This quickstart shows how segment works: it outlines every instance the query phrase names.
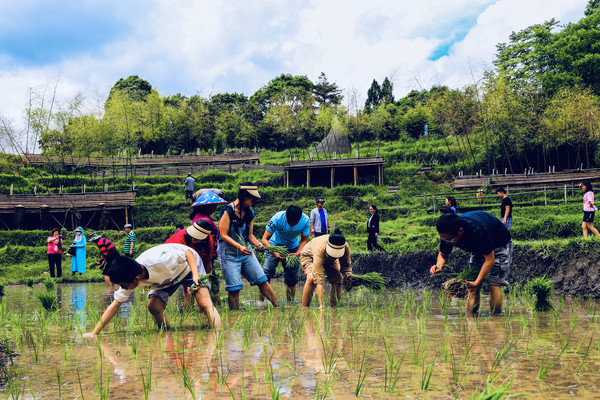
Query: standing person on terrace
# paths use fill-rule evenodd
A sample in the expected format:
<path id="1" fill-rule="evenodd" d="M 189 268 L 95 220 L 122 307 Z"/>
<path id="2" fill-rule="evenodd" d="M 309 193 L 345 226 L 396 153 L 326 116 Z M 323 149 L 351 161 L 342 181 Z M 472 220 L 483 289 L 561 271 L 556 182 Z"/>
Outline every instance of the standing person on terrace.
<path id="1" fill-rule="evenodd" d="M 303 248 L 307 244 L 310 231 L 310 226 L 309 217 L 303 213 L 301 208 L 292 204 L 284 211 L 280 211 L 273 216 L 268 223 L 262 239 L 263 246 L 283 246 L 289 251 L 288 255 L 298 257 Z M 286 295 L 287 301 L 293 301 L 295 296 L 297 282 L 298 284 L 299 263 L 293 266 L 288 266 L 286 262 L 286 258 L 279 253 L 265 252 L 265 262 L 263 268 L 269 282 L 275 275 L 277 265 L 281 262 L 284 268 L 284 282 L 286 286 Z"/>
<path id="2" fill-rule="evenodd" d="M 496 191 L 501 200 L 501 209 L 500 216 L 503 223 L 509 231 L 511 228 L 513 219 L 512 214 L 513 204 L 510 198 L 508 197 L 504 188 L 498 188 Z"/>
<path id="3" fill-rule="evenodd" d="M 203 220 L 198 220 L 186 229 L 180 230 L 167 239 L 164 243 L 176 243 L 188 246 L 193 249 L 199 254 L 207 274 L 211 274 L 213 267 L 212 265 L 214 248 L 212 236 L 210 235 L 211 227 L 207 221 Z M 184 294 L 184 306 L 188 308 L 191 304 L 191 294 L 189 286 L 183 286 Z M 211 293 L 213 283 L 211 280 Z M 219 284 L 217 279 L 217 285 Z"/>
<path id="4" fill-rule="evenodd" d="M 445 199 L 445 204 L 448 208 L 448 211 L 446 211 L 455 215 L 458 215 L 457 207 L 457 203 L 455 197 L 451 196 L 450 196 Z"/>
<path id="5" fill-rule="evenodd" d="M 316 208 L 313 209 L 310 214 L 310 232 L 314 234 L 315 237 L 318 237 L 322 235 L 328 234 L 330 230 L 330 226 L 329 217 L 327 211 L 323 206 L 324 200 L 320 198 L 316 200 Z"/>
<path id="6" fill-rule="evenodd" d="M 193 197 L 195 181 L 191 173 L 188 173 L 188 175 L 184 183 L 185 197 L 186 201 L 189 197 L 190 201 L 190 204 L 194 202 Z"/>
<path id="7" fill-rule="evenodd" d="M 88 237 L 88 241 L 95 243 L 98 247 L 100 254 L 100 259 L 94 263 L 100 268 L 102 268 L 102 274 L 105 280 L 106 286 L 107 291 L 113 290 L 113 285 L 111 282 L 107 272 L 108 268 L 114 259 L 120 255 L 113 243 L 109 239 L 103 238 L 97 233 L 93 233 Z"/>
<path id="8" fill-rule="evenodd" d="M 593 225 L 594 218 L 597 208 L 594 204 L 594 197 L 593 188 L 591 182 L 587 181 L 580 184 L 580 188 L 583 193 L 584 191 L 583 202 L 583 210 L 584 212 L 582 226 L 583 234 L 584 238 L 588 236 L 588 231 L 591 231 L 595 236 L 600 236 L 600 234 L 596 228 Z"/>
<path id="9" fill-rule="evenodd" d="M 254 212 L 252 208 L 255 202 L 260 196 L 256 186 L 251 183 L 244 183 L 240 185 L 236 200 L 221 209 L 219 219 L 219 244 L 218 248 L 220 267 L 226 283 L 225 289 L 228 293 L 228 301 L 230 309 L 235 310 L 239 309 L 239 298 L 240 292 L 243 287 L 241 277 L 246 278 L 251 285 L 258 285 L 262 295 L 268 299 L 274 306 L 278 306 L 278 302 L 265 274 L 250 245 L 261 248 L 262 244 L 257 240 L 253 233 L 253 226 Z"/>
<path id="10" fill-rule="evenodd" d="M 124 245 L 124 255 L 133 258 L 135 251 L 136 235 L 134 231 L 132 230 L 133 226 L 131 224 L 127 224 L 124 226 L 124 230 L 126 234 Z"/>
<path id="11" fill-rule="evenodd" d="M 378 244 L 379 232 L 379 225 L 380 219 L 377 208 L 374 204 L 369 207 L 370 216 L 367 222 L 367 233 L 368 231 L 367 247 L 369 251 L 373 251 L 375 249 L 385 252 L 385 250 Z"/>
<path id="12" fill-rule="evenodd" d="M 513 255 L 513 243 L 510 233 L 504 224 L 491 214 L 483 211 L 473 211 L 464 213 L 459 216 L 447 213 L 442 215 L 437 222 L 437 230 L 440 237 L 440 249 L 436 264 L 430 268 L 430 274 L 433 275 L 441 271 L 454 247 L 458 247 L 467 252 L 471 252 L 470 266 L 480 267 L 480 271 L 475 281 L 468 282 L 468 298 L 466 304 L 467 312 L 477 313 L 480 305 L 480 290 L 484 281 L 488 283 L 490 294 L 490 308 L 492 313 L 502 313 L 503 296 L 501 286 L 507 286 Z"/>
<path id="13" fill-rule="evenodd" d="M 192 249 L 182 244 L 169 243 L 156 246 L 144 252 L 135 260 L 129 257 L 120 256 L 113 260 L 107 271 L 111 281 L 121 287 L 114 294 L 114 300 L 104 313 L 92 332 L 84 334 L 84 338 L 96 336 L 117 313 L 121 305 L 128 300 L 129 296 L 138 286 L 150 288 L 147 307 L 159 327 L 170 328 L 169 322 L 164 312 L 170 296 L 177 290 L 180 285 L 197 286 L 193 293 L 200 308 L 208 318 L 209 324 L 213 329 L 221 329 L 222 325 L 220 315 L 211 302 L 208 287 L 210 283 L 199 283 L 199 277 L 206 274 L 199 255 Z"/>
<path id="14" fill-rule="evenodd" d="M 47 253 L 49 264 L 49 269 L 50 275 L 53 279 L 55 276 L 55 266 L 56 268 L 56 277 L 62 277 L 62 247 L 63 241 L 62 237 L 58 228 L 54 228 L 52 231 L 52 236 L 47 238 L 47 242 L 48 248 Z"/>
<path id="15" fill-rule="evenodd" d="M 323 290 L 326 275 L 328 280 L 332 285 L 330 301 L 332 306 L 337 306 L 341 294 L 343 279 L 348 279 L 352 274 L 350 254 L 350 248 L 344 237 L 337 228 L 334 233 L 330 235 L 324 235 L 311 240 L 303 249 L 300 256 L 300 262 L 303 270 L 306 276 L 306 282 L 303 289 L 302 300 L 302 305 L 306 307 L 310 305 L 315 287 L 320 308 L 324 308 L 323 299 Z"/>
<path id="16" fill-rule="evenodd" d="M 86 239 L 83 234 L 83 228 L 77 227 L 75 230 L 75 237 L 74 241 L 70 246 L 75 248 L 76 252 L 75 256 L 72 256 L 71 263 L 71 269 L 70 269 L 73 274 L 77 273 L 82 274 L 86 272 Z"/>

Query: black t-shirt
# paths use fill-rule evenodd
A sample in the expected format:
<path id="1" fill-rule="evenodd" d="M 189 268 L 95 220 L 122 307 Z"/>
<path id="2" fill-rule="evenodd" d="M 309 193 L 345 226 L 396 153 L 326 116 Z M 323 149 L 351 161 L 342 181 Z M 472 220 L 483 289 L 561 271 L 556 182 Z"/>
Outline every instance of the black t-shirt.
<path id="1" fill-rule="evenodd" d="M 508 218 L 512 218 L 512 214 L 513 204 L 511 200 L 508 196 L 506 196 L 502 199 L 501 204 L 501 214 L 500 218 L 503 219 L 505 215 L 507 205 L 509 208 L 510 206 Z"/>
<path id="2" fill-rule="evenodd" d="M 440 252 L 446 255 L 450 254 L 455 246 L 471 253 L 484 255 L 489 254 L 496 248 L 504 246 L 511 241 L 511 236 L 509 231 L 501 221 L 490 213 L 482 211 L 474 211 L 461 214 L 458 218 L 466 223 L 464 229 L 464 233 L 459 243 L 453 245 L 442 240 L 440 243 Z"/>

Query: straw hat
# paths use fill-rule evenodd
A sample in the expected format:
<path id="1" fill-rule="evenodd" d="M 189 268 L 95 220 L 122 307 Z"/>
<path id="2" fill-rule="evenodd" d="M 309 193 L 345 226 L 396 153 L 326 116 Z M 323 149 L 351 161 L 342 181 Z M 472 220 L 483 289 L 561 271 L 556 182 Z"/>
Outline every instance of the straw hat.
<path id="1" fill-rule="evenodd" d="M 202 219 L 195 222 L 190 226 L 186 230 L 187 234 L 193 238 L 199 240 L 203 240 L 207 238 L 211 231 L 211 227 L 208 221 Z"/>
<path id="2" fill-rule="evenodd" d="M 256 198 L 261 198 L 261 197 L 257 189 L 257 186 L 254 186 L 244 185 L 239 187 L 241 188 L 239 189 L 243 189 L 245 190 L 251 195 Z"/>
<path id="3" fill-rule="evenodd" d="M 335 233 L 330 235 L 326 247 L 326 252 L 330 257 L 335 258 L 341 258 L 345 253 L 346 241 L 344 236 L 340 233 Z"/>

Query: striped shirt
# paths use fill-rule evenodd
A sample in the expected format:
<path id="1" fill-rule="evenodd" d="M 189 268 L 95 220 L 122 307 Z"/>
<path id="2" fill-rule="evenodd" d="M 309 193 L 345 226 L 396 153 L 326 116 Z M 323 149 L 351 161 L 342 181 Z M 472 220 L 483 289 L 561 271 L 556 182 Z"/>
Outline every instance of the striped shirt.
<path id="1" fill-rule="evenodd" d="M 130 253 L 133 254 L 135 253 L 135 248 L 136 236 L 133 230 L 127 234 L 127 235 L 125 239 L 124 246 L 124 252 L 126 255 Z"/>
<path id="2" fill-rule="evenodd" d="M 100 261 L 105 260 L 109 262 L 114 258 L 118 256 L 119 254 L 114 245 L 110 240 L 105 238 L 98 239 L 97 245 L 99 249 L 100 255 L 101 256 Z"/>

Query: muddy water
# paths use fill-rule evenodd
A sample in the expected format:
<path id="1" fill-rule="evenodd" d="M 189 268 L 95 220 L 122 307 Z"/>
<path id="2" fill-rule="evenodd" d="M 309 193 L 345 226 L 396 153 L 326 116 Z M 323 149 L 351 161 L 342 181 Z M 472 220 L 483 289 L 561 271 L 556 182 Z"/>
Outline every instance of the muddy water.
<path id="1" fill-rule="evenodd" d="M 378 295 L 355 289 L 350 296 L 344 295 L 343 306 L 337 309 L 303 309 L 296 302 L 275 310 L 258 304 L 256 288 L 246 288 L 242 293 L 243 310 L 236 313 L 221 309 L 224 326 L 223 334 L 215 337 L 206 328 L 206 319 L 182 310 L 180 298 L 176 295 L 168 308 L 174 331 L 158 332 L 145 308 L 144 293 L 139 293 L 125 305 L 100 340 L 82 339 L 81 332 L 91 329 L 111 298 L 103 294 L 105 284 L 65 284 L 58 287 L 60 311 L 50 314 L 42 311 L 34 290 L 24 287 L 7 287 L 0 314 L 2 337 L 8 337 L 18 355 L 10 371 L 10 386 L 0 390 L 0 396 L 11 398 L 109 398 L 113 399 L 250 398 L 350 398 L 356 395 L 377 399 L 398 398 L 465 399 L 489 385 L 493 388 L 505 386 L 510 394 L 523 393 L 534 399 L 561 398 L 600 398 L 600 350 L 599 307 L 593 302 L 566 300 L 556 312 L 531 313 L 527 298 L 505 298 L 505 315 L 496 317 L 486 314 L 487 306 L 484 302 L 479 318 L 465 317 L 460 301 L 441 304 L 437 294 L 400 291 Z M 283 283 L 275 282 L 274 287 L 279 298 L 283 297 Z M 549 371 L 541 377 L 546 365 Z"/>

